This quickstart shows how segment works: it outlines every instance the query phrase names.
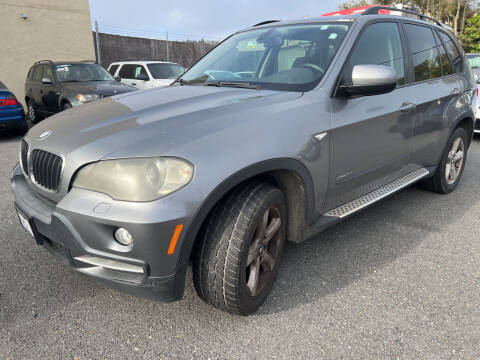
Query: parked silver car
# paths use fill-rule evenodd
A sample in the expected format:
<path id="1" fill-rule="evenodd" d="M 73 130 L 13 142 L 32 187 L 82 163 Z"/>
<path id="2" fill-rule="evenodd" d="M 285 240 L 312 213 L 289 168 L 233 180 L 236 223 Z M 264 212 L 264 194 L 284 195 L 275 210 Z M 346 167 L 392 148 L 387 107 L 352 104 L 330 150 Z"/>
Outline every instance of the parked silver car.
<path id="1" fill-rule="evenodd" d="M 14 168 L 11 183 L 20 220 L 36 241 L 79 272 L 89 275 L 106 285 L 139 296 L 166 301 L 179 300 L 183 294 L 187 264 L 193 259 L 193 280 L 199 296 L 213 306 L 235 314 L 249 314 L 257 310 L 267 297 L 277 272 L 285 240 L 300 243 L 321 230 L 417 181 L 438 194 L 454 191 L 462 175 L 473 132 L 474 117 L 472 105 L 475 82 L 465 56 L 451 34 L 441 25 L 406 17 L 377 14 L 379 8 L 370 9 L 363 14 L 283 22 L 269 22 L 237 32 L 212 50 L 170 87 L 130 93 L 111 97 L 58 114 L 32 128 L 21 142 L 20 163 Z"/>

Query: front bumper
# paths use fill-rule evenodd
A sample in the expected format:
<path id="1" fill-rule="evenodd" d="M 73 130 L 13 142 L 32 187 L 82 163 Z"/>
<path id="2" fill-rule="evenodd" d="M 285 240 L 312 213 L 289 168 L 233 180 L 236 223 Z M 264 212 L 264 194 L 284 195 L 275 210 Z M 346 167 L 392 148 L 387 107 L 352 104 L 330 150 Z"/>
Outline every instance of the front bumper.
<path id="1" fill-rule="evenodd" d="M 140 297 L 166 302 L 180 299 L 183 295 L 185 276 L 187 264 L 176 264 L 180 252 L 181 238 L 173 255 L 167 255 L 167 249 L 173 232 L 177 224 L 186 224 L 186 218 L 177 213 L 175 218 L 167 218 L 164 222 L 151 223 L 127 222 L 123 219 L 112 219 L 111 210 L 100 213 L 91 211 L 98 207 L 98 198 L 81 193 L 69 197 L 69 203 L 88 210 L 73 212 L 60 203 L 56 204 L 35 193 L 24 176 L 18 164 L 13 171 L 11 182 L 15 200 L 15 208 L 28 219 L 34 233 L 37 244 L 41 245 L 64 264 L 95 279 L 103 285 Z M 114 230 L 120 226 L 130 231 L 134 238 L 134 245 L 125 247 L 119 244 L 113 238 Z M 123 203 L 110 205 L 117 211 Z M 136 220 L 134 215 L 130 215 L 131 219 Z M 124 204 L 128 207 L 132 204 Z"/>

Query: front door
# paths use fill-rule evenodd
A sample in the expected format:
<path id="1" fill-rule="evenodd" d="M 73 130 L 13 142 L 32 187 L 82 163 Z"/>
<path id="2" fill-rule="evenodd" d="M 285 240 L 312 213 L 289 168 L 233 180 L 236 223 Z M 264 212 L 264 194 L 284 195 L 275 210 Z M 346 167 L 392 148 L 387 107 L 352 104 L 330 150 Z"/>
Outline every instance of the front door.
<path id="1" fill-rule="evenodd" d="M 396 70 L 398 78 L 397 88 L 391 93 L 373 96 L 366 96 L 350 99 L 332 98 L 332 133 L 330 183 L 326 210 L 329 210 L 379 188 L 414 170 L 414 166 L 410 164 L 411 144 L 414 127 L 414 97 L 412 87 L 406 86 L 405 46 L 402 40 L 399 24 L 395 21 L 371 23 L 363 30 L 344 68 L 343 81 L 348 82 L 348 76 L 355 65 L 370 64 L 389 66 Z"/>
<path id="2" fill-rule="evenodd" d="M 52 84 L 41 84 L 41 90 L 43 109 L 44 107 L 45 111 L 51 114 L 56 113 L 60 111 L 59 104 L 59 99 L 60 93 L 58 90 L 59 86 L 55 79 L 52 69 L 51 65 L 43 65 L 43 71 L 42 78 L 45 78 L 51 80 Z"/>

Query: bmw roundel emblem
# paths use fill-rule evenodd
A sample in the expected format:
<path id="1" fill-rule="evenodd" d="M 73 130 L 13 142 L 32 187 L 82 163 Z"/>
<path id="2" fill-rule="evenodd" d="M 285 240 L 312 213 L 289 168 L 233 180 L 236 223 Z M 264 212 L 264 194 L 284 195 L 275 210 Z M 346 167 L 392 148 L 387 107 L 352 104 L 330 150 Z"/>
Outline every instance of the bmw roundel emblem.
<path id="1" fill-rule="evenodd" d="M 38 140 L 42 140 L 50 136 L 53 132 L 54 131 L 46 131 L 42 133 L 41 133 L 38 138 Z"/>

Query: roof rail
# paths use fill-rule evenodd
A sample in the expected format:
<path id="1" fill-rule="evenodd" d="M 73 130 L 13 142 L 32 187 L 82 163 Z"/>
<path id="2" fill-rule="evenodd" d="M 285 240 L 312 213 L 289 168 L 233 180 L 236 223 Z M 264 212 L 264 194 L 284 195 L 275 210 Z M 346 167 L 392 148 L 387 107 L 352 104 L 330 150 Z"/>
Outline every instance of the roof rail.
<path id="1" fill-rule="evenodd" d="M 419 13 L 412 10 L 394 8 L 394 7 L 379 6 L 376 6 L 369 8 L 362 12 L 362 15 L 367 15 L 378 14 L 380 10 L 384 10 L 395 11 L 409 14 L 417 16 L 422 20 L 428 19 L 436 23 L 436 24 L 441 27 L 445 27 L 444 26 L 440 21 L 428 16 Z"/>
<path id="2" fill-rule="evenodd" d="M 32 65 L 36 65 L 42 63 L 47 62 L 51 64 L 53 64 L 53 61 L 51 60 L 40 60 L 36 62 Z"/>
<path id="3" fill-rule="evenodd" d="M 281 20 L 268 20 L 266 21 L 265 21 L 258 23 L 252 26 L 255 27 L 268 24 L 278 22 Z"/>

